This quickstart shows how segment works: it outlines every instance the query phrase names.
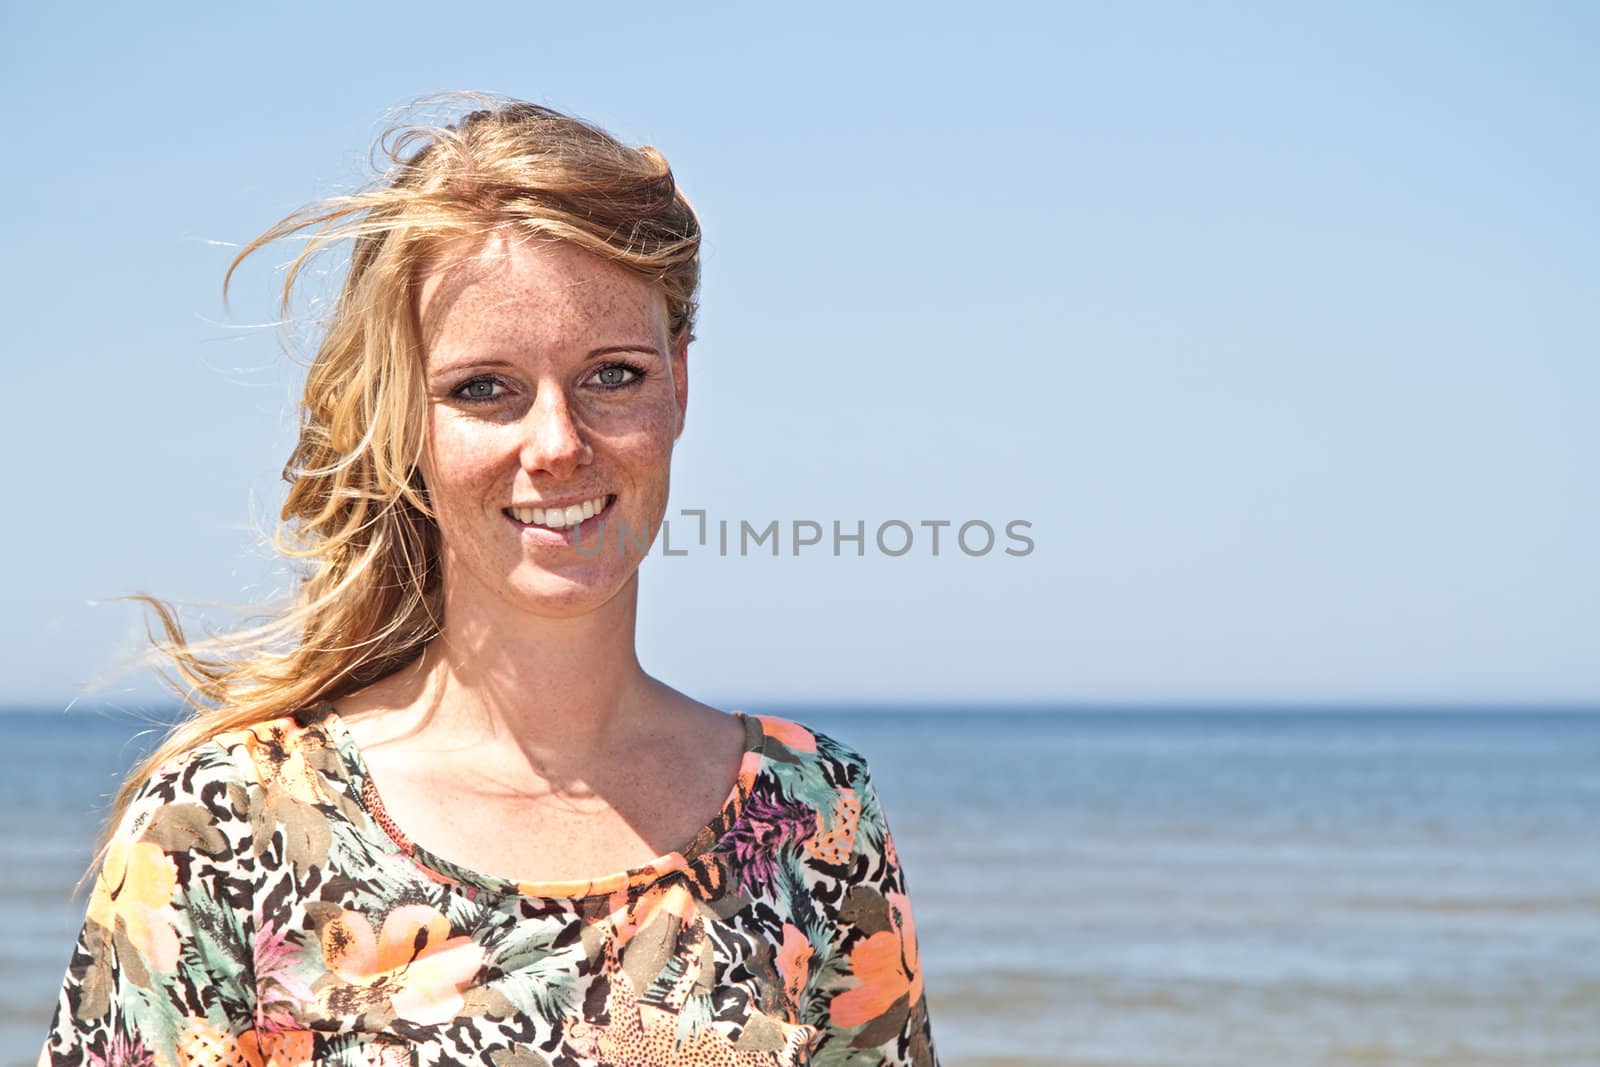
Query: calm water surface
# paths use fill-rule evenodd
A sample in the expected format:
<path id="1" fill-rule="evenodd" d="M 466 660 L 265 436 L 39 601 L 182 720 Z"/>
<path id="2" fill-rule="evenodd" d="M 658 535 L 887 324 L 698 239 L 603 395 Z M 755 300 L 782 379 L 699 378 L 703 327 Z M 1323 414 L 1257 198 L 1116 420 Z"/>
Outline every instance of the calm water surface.
<path id="1" fill-rule="evenodd" d="M 947 1067 L 1047 1065 L 1600 1065 L 1600 715 L 1577 712 L 1195 712 L 835 711 L 750 707 L 785 714 L 848 741 L 867 754 L 910 881 L 937 1040 Z M 33 1063 L 83 910 L 68 894 L 84 865 L 106 795 L 139 749 L 136 723 L 80 712 L 0 714 L 0 902 L 15 921 L 0 947 L 0 1065 Z"/>

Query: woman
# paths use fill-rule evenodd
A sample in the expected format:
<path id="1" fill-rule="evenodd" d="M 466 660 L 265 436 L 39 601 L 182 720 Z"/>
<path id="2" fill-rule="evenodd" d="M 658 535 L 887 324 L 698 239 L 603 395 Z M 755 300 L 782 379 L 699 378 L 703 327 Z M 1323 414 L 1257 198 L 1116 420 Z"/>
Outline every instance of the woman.
<path id="1" fill-rule="evenodd" d="M 684 425 L 698 266 L 699 224 L 661 156 L 546 108 L 508 101 L 447 126 L 409 125 L 382 142 L 394 167 L 378 187 L 291 215 L 240 253 L 295 234 L 311 239 L 286 279 L 285 305 L 309 256 L 345 237 L 354 241 L 343 287 L 307 381 L 280 545 L 312 563 L 293 605 L 274 623 L 216 647 L 186 644 L 173 614 L 153 600 L 196 716 L 129 777 L 41 1062 L 115 1064 L 481 1063 L 485 1065 L 935 1063 L 905 882 L 864 759 L 843 744 L 788 720 L 712 709 L 645 674 L 634 652 L 639 563 L 666 509 L 671 453 Z"/>

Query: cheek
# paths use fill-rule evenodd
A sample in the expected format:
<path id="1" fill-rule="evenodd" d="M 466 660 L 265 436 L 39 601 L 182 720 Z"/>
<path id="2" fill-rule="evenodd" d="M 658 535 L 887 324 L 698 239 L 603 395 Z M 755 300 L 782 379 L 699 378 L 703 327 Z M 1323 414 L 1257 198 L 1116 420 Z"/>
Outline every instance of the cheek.
<path id="1" fill-rule="evenodd" d="M 509 442 L 503 441 L 500 435 L 469 431 L 447 418 L 434 419 L 429 445 L 429 461 L 425 466 L 425 476 L 431 489 L 436 496 L 456 498 L 477 493 L 502 479 L 506 462 L 515 463 L 515 447 Z"/>
<path id="2" fill-rule="evenodd" d="M 640 409 L 633 413 L 625 434 L 631 448 L 656 456 L 665 453 L 669 455 L 677 439 L 677 408 L 671 393 L 663 389 L 655 394 L 648 405 L 641 405 Z"/>
<path id="3" fill-rule="evenodd" d="M 627 434 L 613 438 L 611 452 L 626 468 L 630 469 L 643 481 L 657 481 L 668 475 L 673 450 L 676 442 L 675 426 L 670 419 L 653 419 L 634 425 Z"/>

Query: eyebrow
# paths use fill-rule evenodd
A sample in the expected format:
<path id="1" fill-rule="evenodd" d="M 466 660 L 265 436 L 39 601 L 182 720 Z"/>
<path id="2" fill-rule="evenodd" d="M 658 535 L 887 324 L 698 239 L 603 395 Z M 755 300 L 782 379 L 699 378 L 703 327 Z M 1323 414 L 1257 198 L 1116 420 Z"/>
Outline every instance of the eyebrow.
<path id="1" fill-rule="evenodd" d="M 633 344 L 622 344 L 602 347 L 591 351 L 585 358 L 592 358 L 613 353 L 633 351 L 646 353 L 660 357 L 662 353 L 655 345 Z"/>
<path id="2" fill-rule="evenodd" d="M 434 374 L 447 374 L 467 368 L 515 368 L 519 365 L 513 361 L 501 358 L 470 358 L 457 361 L 433 370 Z M 586 361 L 596 359 L 607 355 L 625 352 L 638 352 L 664 358 L 660 349 L 653 345 L 643 344 L 621 344 L 600 347 L 590 351 L 583 357 Z"/>

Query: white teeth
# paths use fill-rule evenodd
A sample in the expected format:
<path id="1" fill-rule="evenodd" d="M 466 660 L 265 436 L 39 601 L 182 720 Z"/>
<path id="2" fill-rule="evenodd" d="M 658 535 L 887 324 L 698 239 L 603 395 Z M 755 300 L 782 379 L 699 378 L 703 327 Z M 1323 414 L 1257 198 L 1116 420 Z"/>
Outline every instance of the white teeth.
<path id="1" fill-rule="evenodd" d="M 577 524 L 603 510 L 608 498 L 604 496 L 563 508 L 511 508 L 507 510 L 522 524 L 543 526 L 554 529 L 560 529 Z"/>

